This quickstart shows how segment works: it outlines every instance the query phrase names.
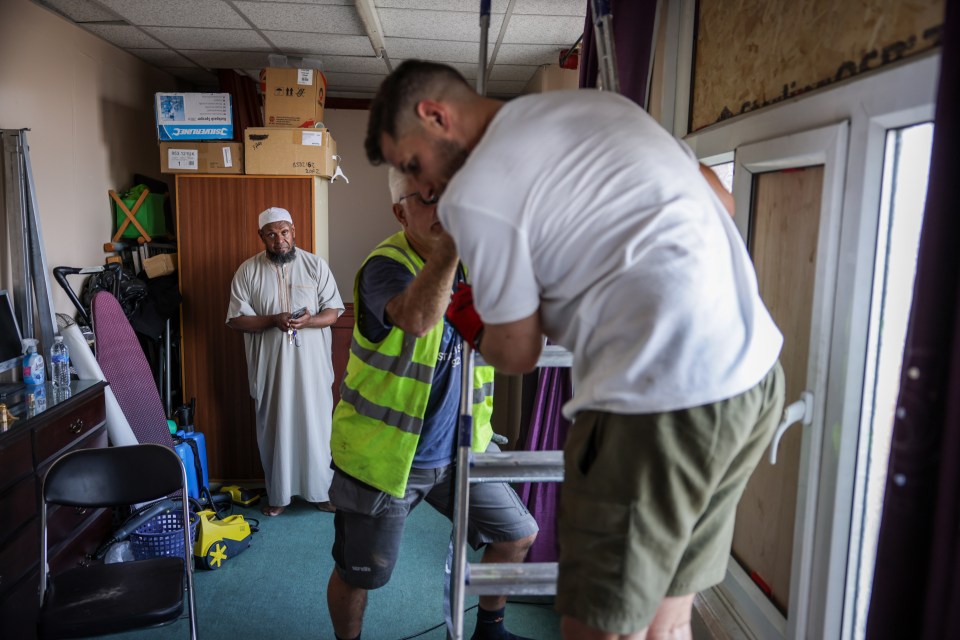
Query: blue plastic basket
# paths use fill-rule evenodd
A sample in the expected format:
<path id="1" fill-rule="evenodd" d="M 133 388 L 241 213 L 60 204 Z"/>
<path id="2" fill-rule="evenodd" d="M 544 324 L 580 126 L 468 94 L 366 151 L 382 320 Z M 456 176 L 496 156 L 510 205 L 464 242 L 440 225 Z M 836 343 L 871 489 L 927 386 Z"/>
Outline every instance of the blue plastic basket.
<path id="1" fill-rule="evenodd" d="M 129 537 L 135 561 L 164 556 L 182 556 L 185 561 L 189 561 L 192 554 L 192 548 L 185 553 L 182 523 L 182 514 L 179 510 L 158 514 L 137 528 Z M 190 537 L 191 541 L 195 540 L 197 526 L 199 519 L 196 513 L 190 512 Z"/>

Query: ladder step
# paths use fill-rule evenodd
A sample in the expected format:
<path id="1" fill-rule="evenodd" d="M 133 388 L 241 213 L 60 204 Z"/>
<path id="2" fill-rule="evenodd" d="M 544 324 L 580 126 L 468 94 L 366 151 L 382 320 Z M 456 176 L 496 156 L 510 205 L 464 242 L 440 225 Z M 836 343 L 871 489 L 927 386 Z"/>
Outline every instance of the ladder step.
<path id="1" fill-rule="evenodd" d="M 564 476 L 563 451 L 515 451 L 513 452 L 475 453 L 471 457 L 470 483 L 491 482 L 521 482 L 525 481 L 548 482 L 562 482 Z"/>
<path id="2" fill-rule="evenodd" d="M 537 363 L 537 368 L 550 367 L 556 367 L 563 368 L 572 366 L 573 356 L 571 352 L 559 345 L 545 345 L 542 350 L 540 357 Z M 487 365 L 479 352 L 474 352 L 475 364 L 477 366 Z"/>
<path id="3" fill-rule="evenodd" d="M 469 563 L 467 567 L 465 586 L 465 593 L 469 595 L 555 595 L 558 570 L 558 563 Z"/>

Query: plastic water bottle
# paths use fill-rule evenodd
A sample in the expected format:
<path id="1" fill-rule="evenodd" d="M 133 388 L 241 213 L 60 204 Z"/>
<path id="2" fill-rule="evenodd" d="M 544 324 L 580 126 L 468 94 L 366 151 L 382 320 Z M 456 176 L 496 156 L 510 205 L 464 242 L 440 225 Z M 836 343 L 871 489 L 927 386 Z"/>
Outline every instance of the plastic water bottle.
<path id="1" fill-rule="evenodd" d="M 70 384 L 70 376 L 69 351 L 68 347 L 64 342 L 62 336 L 55 336 L 54 340 L 54 344 L 51 348 L 51 370 L 53 386 L 61 388 L 68 388 Z"/>

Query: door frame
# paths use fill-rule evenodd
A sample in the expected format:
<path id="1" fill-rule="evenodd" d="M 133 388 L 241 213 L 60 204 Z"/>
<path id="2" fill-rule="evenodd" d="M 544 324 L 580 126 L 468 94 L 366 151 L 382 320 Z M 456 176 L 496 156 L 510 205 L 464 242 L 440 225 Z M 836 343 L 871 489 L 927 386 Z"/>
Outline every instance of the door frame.
<path id="1" fill-rule="evenodd" d="M 813 421 L 804 431 L 801 441 L 790 587 L 789 610 L 796 613 L 787 619 L 777 610 L 743 570 L 728 570 L 724 583 L 730 588 L 736 588 L 752 600 L 766 629 L 763 638 L 806 637 L 803 625 L 807 617 L 813 560 L 813 536 L 818 509 L 817 496 L 819 487 L 821 450 L 824 437 L 824 419 L 835 291 L 844 177 L 849 124 L 844 122 L 738 147 L 735 152 L 734 195 L 736 206 L 735 222 L 744 239 L 748 242 L 756 175 L 801 167 L 824 166 L 821 193 L 806 379 L 802 388 L 813 393 Z M 788 404 L 798 398 L 785 398 Z"/>
<path id="2" fill-rule="evenodd" d="M 754 599 L 756 586 L 732 569 L 724 583 L 700 595 L 699 615 L 710 617 L 713 611 L 725 610 L 722 619 L 714 618 L 733 637 L 851 637 L 852 589 L 847 589 L 852 535 L 859 530 L 852 514 L 857 484 L 860 429 L 874 271 L 885 137 L 887 129 L 932 119 L 939 67 L 939 51 L 932 51 L 806 96 L 799 96 L 754 113 L 739 116 L 688 135 L 685 140 L 705 164 L 714 164 L 758 141 L 789 137 L 797 132 L 845 121 L 849 122 L 849 140 L 841 184 L 842 194 L 833 288 L 836 293 L 832 306 L 826 393 L 816 400 L 820 412 L 814 424 L 828 425 L 815 449 L 819 474 L 804 489 L 815 505 L 812 521 L 812 540 L 804 541 L 809 550 L 794 552 L 807 563 L 806 575 L 798 585 L 804 597 L 799 610 L 793 607 L 790 624 L 770 605 L 773 615 Z M 791 583 L 791 600 L 801 596 Z"/>

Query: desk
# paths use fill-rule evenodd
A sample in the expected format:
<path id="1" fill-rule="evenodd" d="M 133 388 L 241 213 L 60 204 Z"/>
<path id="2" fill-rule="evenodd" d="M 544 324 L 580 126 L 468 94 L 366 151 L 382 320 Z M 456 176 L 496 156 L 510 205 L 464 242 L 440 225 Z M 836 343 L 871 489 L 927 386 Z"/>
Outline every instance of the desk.
<path id="1" fill-rule="evenodd" d="M 0 638 L 33 638 L 39 602 L 40 505 L 42 481 L 51 462 L 71 450 L 108 446 L 105 422 L 104 383 L 100 381 L 72 381 L 69 391 L 61 391 L 48 384 L 41 389 L 27 387 L 0 398 L 17 420 L 0 426 L 0 512 Z M 59 571 L 85 561 L 85 556 L 93 552 L 112 530 L 112 514 L 111 510 L 52 507 L 47 514 L 51 570 Z"/>

